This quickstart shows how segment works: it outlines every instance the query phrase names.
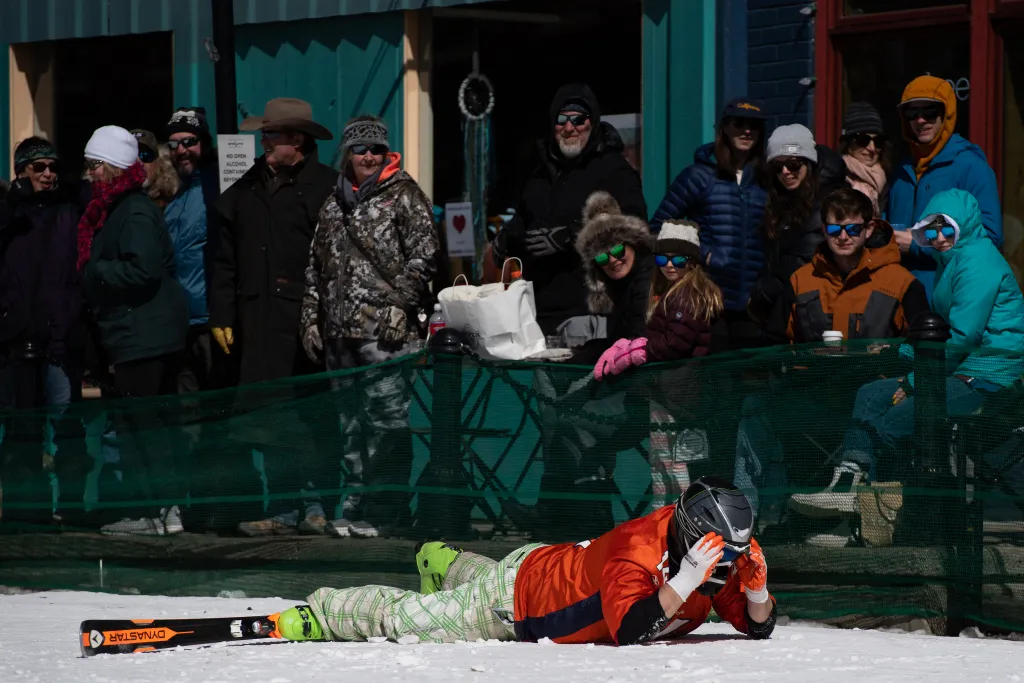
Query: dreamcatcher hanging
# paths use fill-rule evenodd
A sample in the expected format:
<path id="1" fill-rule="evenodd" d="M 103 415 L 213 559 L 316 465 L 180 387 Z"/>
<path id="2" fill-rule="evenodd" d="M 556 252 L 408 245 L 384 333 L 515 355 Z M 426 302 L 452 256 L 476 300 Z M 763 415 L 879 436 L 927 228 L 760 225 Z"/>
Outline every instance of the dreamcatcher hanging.
<path id="1" fill-rule="evenodd" d="M 487 194 L 492 169 L 491 158 L 491 113 L 495 105 L 494 88 L 487 78 L 475 69 L 461 84 L 459 91 L 459 107 L 463 116 L 464 152 L 464 177 L 463 200 L 473 203 L 473 226 L 476 255 L 474 261 L 474 276 L 479 281 L 483 274 L 484 251 L 487 245 L 486 220 Z"/>

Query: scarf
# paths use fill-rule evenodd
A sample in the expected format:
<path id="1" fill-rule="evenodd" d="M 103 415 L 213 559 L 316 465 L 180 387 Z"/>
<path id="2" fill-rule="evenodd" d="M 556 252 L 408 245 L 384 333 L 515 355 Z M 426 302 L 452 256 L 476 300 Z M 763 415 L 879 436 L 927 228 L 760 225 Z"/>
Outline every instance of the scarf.
<path id="1" fill-rule="evenodd" d="M 957 99 L 950 83 L 934 76 L 926 75 L 914 79 L 905 89 L 901 98 L 901 106 L 913 100 L 930 100 L 944 104 L 945 114 L 942 128 L 930 143 L 922 144 L 915 141 L 909 122 L 901 118 L 902 133 L 910 148 L 916 175 L 919 181 L 928 169 L 930 164 L 943 149 L 954 133 L 957 121 Z"/>
<path id="2" fill-rule="evenodd" d="M 117 198 L 128 192 L 142 189 L 147 177 L 142 163 L 136 162 L 112 181 L 96 182 L 92 184 L 92 196 L 78 225 L 78 270 L 82 271 L 89 260 L 94 235 L 102 228 L 108 218 L 110 207 Z"/>
<path id="3" fill-rule="evenodd" d="M 387 166 L 383 164 L 380 169 L 372 176 L 364 181 L 360 186 L 356 187 L 347 177 L 344 173 L 339 175 L 337 183 L 337 197 L 346 213 L 351 213 L 371 192 L 376 186 L 379 181 L 382 174 Z"/>
<path id="4" fill-rule="evenodd" d="M 887 183 L 886 172 L 880 163 L 870 167 L 851 155 L 844 155 L 843 159 L 847 168 L 847 182 L 853 188 L 860 191 L 870 198 L 876 214 L 880 214 L 879 205 L 879 198 Z"/>

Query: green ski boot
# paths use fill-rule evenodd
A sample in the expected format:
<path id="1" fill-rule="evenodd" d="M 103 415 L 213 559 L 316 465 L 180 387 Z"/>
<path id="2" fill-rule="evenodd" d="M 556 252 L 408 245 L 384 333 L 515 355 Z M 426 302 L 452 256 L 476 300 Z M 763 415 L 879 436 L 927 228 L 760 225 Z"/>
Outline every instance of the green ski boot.
<path id="1" fill-rule="evenodd" d="M 421 577 L 421 594 L 428 595 L 441 590 L 442 584 L 449 569 L 462 550 L 442 542 L 424 542 L 417 545 L 415 558 L 418 571 Z"/>
<path id="2" fill-rule="evenodd" d="M 323 633 L 322 627 L 309 607 L 304 605 L 288 609 L 278 614 L 276 620 L 277 630 L 281 637 L 293 641 L 320 641 L 327 640 Z"/>

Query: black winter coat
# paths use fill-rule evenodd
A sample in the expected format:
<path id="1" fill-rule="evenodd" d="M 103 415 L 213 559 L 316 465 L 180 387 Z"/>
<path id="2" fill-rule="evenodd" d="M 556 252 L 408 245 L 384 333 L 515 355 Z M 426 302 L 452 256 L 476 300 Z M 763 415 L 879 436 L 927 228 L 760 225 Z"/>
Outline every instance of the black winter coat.
<path id="1" fill-rule="evenodd" d="M 647 330 L 646 313 L 654 264 L 653 256 L 649 254 L 638 254 L 633 269 L 626 277 L 618 281 L 607 281 L 608 291 L 614 303 L 613 312 L 607 316 L 607 338 L 590 340 L 574 354 L 572 364 L 595 365 L 601 354 L 615 342 L 622 338 L 632 339 L 645 336 Z"/>
<path id="2" fill-rule="evenodd" d="M 32 192 L 28 179 L 15 182 L 9 194 L 0 199 L 0 359 L 30 341 L 54 362 L 62 362 L 69 353 L 80 351 L 84 343 L 84 329 L 81 323 L 81 284 L 77 266 L 77 225 L 84 208 L 82 183 L 74 179 L 61 179 L 57 189 L 40 193 Z"/>
<path id="3" fill-rule="evenodd" d="M 586 303 L 586 290 L 580 258 L 573 246 L 576 236 L 582 227 L 583 206 L 590 195 L 601 190 L 607 191 L 615 198 L 623 213 L 647 220 L 647 210 L 639 175 L 622 155 L 623 143 L 617 131 L 609 124 L 603 123 L 596 128 L 585 151 L 576 160 L 568 160 L 551 150 L 554 143 L 539 142 L 540 162 L 526 182 L 515 217 L 502 231 L 500 252 L 523 259 L 525 278 L 533 282 L 539 323 L 546 334 L 554 334 L 559 324 L 571 317 L 589 315 Z M 527 230 L 568 226 L 564 251 L 555 255 L 536 258 L 529 256 L 525 244 Z"/>
<path id="4" fill-rule="evenodd" d="M 173 245 L 163 219 L 163 212 L 144 192 L 135 191 L 123 194 L 114 201 L 106 221 L 93 238 L 89 261 L 84 270 L 82 281 L 84 294 L 99 328 L 101 345 L 113 365 L 184 351 L 189 320 L 187 300 L 184 290 L 175 278 L 175 258 Z"/>
<path id="5" fill-rule="evenodd" d="M 216 254 L 210 301 L 210 327 L 233 328 L 236 340 L 233 352 L 240 355 L 239 379 L 242 384 L 285 378 L 318 370 L 305 357 L 299 345 L 299 322 L 311 242 L 321 207 L 336 185 L 338 172 L 320 162 L 314 151 L 296 172 L 285 172 L 274 183 L 263 157 L 220 197 L 216 206 L 221 218 L 220 244 Z"/>

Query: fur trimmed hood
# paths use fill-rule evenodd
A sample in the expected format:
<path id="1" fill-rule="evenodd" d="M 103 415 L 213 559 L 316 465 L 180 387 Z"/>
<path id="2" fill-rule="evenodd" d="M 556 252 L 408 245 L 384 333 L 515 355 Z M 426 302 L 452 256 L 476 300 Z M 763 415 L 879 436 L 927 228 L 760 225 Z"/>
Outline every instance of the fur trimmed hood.
<path id="1" fill-rule="evenodd" d="M 598 191 L 589 196 L 583 211 L 583 226 L 576 239 L 575 247 L 582 260 L 588 294 L 588 309 L 594 315 L 609 315 L 615 307 L 608 290 L 609 280 L 600 267 L 593 260 L 595 256 L 618 244 L 627 244 L 633 246 L 636 252 L 633 270 L 641 259 L 650 253 L 654 242 L 647 221 L 633 216 L 623 215 L 617 201 L 608 192 Z"/>

